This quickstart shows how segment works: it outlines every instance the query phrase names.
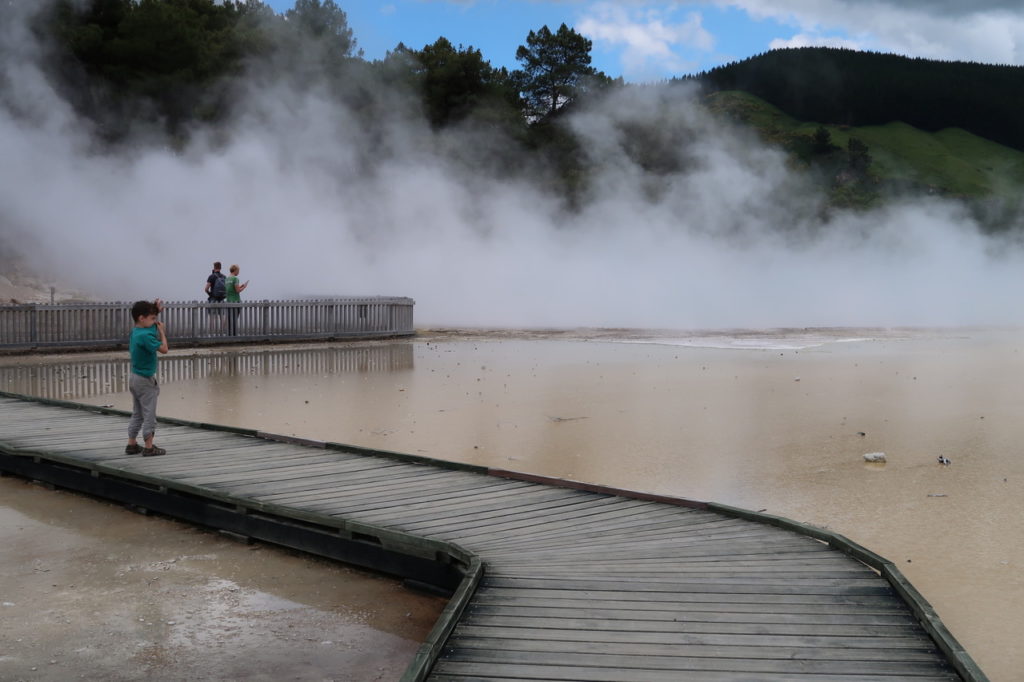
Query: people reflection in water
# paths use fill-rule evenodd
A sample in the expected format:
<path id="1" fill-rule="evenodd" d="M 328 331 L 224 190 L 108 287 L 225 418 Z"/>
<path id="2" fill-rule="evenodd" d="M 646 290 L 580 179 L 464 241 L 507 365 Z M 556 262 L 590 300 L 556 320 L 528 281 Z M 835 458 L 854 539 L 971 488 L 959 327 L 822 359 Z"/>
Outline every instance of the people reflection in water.
<path id="1" fill-rule="evenodd" d="M 240 269 L 237 264 L 232 264 L 229 269 L 230 275 L 226 281 L 226 287 L 227 291 L 226 300 L 229 304 L 241 302 L 240 293 L 247 288 L 249 281 L 242 283 L 239 282 L 239 276 Z M 241 307 L 231 307 L 229 310 L 228 322 L 229 334 L 233 336 L 238 334 L 238 321 L 241 311 Z"/>

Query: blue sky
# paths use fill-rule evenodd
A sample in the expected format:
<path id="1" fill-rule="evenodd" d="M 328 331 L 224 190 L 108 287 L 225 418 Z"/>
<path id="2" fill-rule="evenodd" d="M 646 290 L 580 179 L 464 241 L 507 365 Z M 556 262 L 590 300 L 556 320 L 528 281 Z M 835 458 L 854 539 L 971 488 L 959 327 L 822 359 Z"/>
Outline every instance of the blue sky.
<path id="1" fill-rule="evenodd" d="M 661 0 L 338 0 L 367 59 L 378 59 L 400 42 L 418 49 L 444 35 L 454 44 L 477 47 L 493 65 L 516 68 L 515 51 L 530 31 L 546 24 L 554 30 L 562 21 L 594 41 L 593 65 L 613 77 L 622 76 L 628 81 L 651 81 L 692 73 L 784 46 L 831 45 L 951 60 L 967 60 L 1005 64 L 1024 64 L 1024 4 L 1016 0 L 711 0 L 693 2 Z M 280 13 L 293 6 L 293 0 L 263 0 Z"/>

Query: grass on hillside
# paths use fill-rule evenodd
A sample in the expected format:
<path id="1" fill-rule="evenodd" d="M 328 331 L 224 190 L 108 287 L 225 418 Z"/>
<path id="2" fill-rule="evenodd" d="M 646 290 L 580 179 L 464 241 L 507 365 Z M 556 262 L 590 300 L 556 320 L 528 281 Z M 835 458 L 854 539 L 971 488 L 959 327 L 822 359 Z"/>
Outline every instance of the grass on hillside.
<path id="1" fill-rule="evenodd" d="M 705 102 L 712 112 L 756 129 L 765 140 L 774 144 L 785 144 L 795 135 L 812 135 L 821 124 L 830 132 L 834 144 L 845 149 L 850 137 L 855 137 L 867 144 L 873 161 L 869 172 L 882 183 L 966 198 L 995 197 L 1017 198 L 1024 187 L 1024 153 L 977 136 L 956 127 L 931 133 L 898 121 L 879 126 L 853 127 L 798 121 L 758 97 L 739 91 L 725 91 L 709 95 Z"/>

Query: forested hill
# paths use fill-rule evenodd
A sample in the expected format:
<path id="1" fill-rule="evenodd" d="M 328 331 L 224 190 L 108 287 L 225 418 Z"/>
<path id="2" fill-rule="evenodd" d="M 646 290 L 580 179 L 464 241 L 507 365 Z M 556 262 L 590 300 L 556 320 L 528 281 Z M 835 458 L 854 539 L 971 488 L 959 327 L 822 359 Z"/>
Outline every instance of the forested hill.
<path id="1" fill-rule="evenodd" d="M 710 91 L 741 90 L 756 95 L 797 119 L 839 125 L 862 126 L 901 121 L 927 131 L 962 128 L 974 134 L 1019 150 L 1024 150 L 1024 67 L 987 65 L 976 63 L 939 61 L 843 49 L 814 47 L 774 50 L 742 61 L 719 67 L 686 79 L 697 81 Z"/>
<path id="2" fill-rule="evenodd" d="M 492 167 L 502 180 L 526 178 L 570 207 L 579 208 L 599 195 L 601 175 L 616 167 L 609 154 L 620 154 L 643 175 L 643 191 L 655 196 L 698 164 L 698 146 L 708 130 L 690 114 L 691 103 L 700 101 L 713 116 L 749 125 L 789 157 L 790 165 L 821 187 L 831 207 L 872 207 L 894 196 L 925 194 L 1012 206 L 990 221 L 995 230 L 1020 221 L 1024 180 L 1024 68 L 926 60 L 825 48 L 777 50 L 685 79 L 702 84 L 708 96 L 696 99 L 692 87 L 630 85 L 599 72 L 591 64 L 592 41 L 565 25 L 530 30 L 514 55 L 521 69 L 494 68 L 477 47 L 453 45 L 445 36 L 419 48 L 398 44 L 381 59 L 366 61 L 337 0 L 299 0 L 281 15 L 260 0 L 71 0 L 0 2 L 0 27 L 22 22 L 34 41 L 0 38 L 0 60 L 34 59 L 46 84 L 15 87 L 17 80 L 0 78 L 0 116 L 26 117 L 36 92 L 55 92 L 75 113 L 96 149 L 113 151 L 151 145 L 186 151 L 191 141 L 228 145 L 242 120 L 277 119 L 278 92 L 286 102 L 316 100 L 318 110 L 348 121 L 359 134 L 324 133 L 323 144 L 344 141 L 346 151 L 369 168 L 393 152 L 392 145 L 424 145 L 454 167 L 475 174 Z M 409 144 L 409 132 L 423 136 Z"/>

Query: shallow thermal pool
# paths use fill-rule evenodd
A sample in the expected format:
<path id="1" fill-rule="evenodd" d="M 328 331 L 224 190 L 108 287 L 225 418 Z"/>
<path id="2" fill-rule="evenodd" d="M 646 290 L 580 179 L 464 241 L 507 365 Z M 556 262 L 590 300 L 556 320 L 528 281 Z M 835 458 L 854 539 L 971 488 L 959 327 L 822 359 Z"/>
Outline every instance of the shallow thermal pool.
<path id="1" fill-rule="evenodd" d="M 593 330 L 567 332 L 427 332 L 414 339 L 292 347 L 272 346 L 206 350 L 173 350 L 164 360 L 159 414 L 226 424 L 742 506 L 833 529 L 898 563 L 992 680 L 1014 680 L 1024 665 L 1018 634 L 1024 630 L 1024 522 L 1019 507 L 1024 495 L 1024 333 L 1020 330 L 914 330 L 832 329 L 696 333 Z M 6 389 L 130 409 L 123 354 L 3 359 L 0 380 Z M 864 454 L 884 451 L 886 463 L 866 463 Z M 174 442 L 157 440 L 173 454 Z"/>

